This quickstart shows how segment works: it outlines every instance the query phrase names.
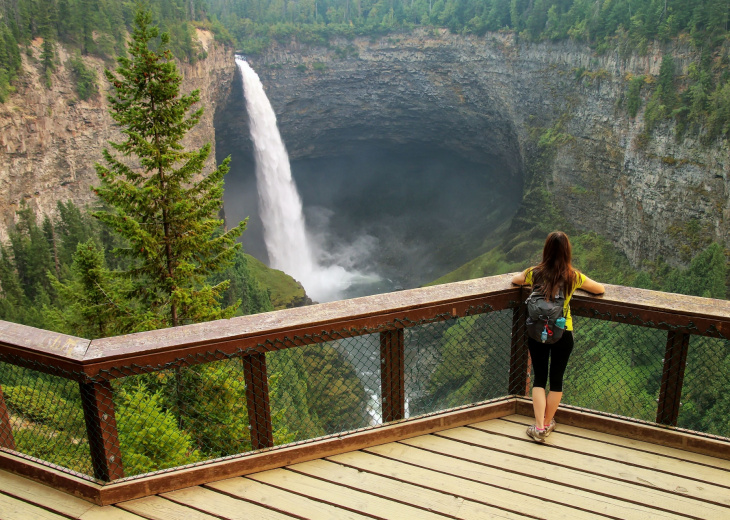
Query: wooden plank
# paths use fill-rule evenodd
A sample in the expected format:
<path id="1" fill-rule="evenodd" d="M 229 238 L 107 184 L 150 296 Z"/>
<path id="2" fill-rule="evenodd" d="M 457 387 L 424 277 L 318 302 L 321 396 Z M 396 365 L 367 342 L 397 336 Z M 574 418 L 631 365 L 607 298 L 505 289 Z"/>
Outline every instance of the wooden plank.
<path id="1" fill-rule="evenodd" d="M 377 472 L 379 466 L 390 469 L 393 462 L 413 465 L 439 472 L 431 478 L 431 482 L 437 482 L 440 487 L 450 480 L 445 476 L 450 475 L 452 480 L 444 491 L 454 492 L 478 500 L 480 496 L 489 498 L 490 503 L 540 517 L 547 514 L 551 519 L 557 515 L 570 519 L 576 509 L 588 514 L 613 516 L 624 519 L 642 520 L 649 518 L 679 519 L 685 517 L 669 511 L 672 504 L 661 501 L 664 496 L 654 498 L 654 506 L 642 504 L 637 497 L 643 491 L 639 486 L 616 485 L 608 479 L 566 470 L 546 463 L 527 461 L 517 456 L 505 456 L 498 452 L 477 448 L 451 440 L 430 436 L 411 439 L 407 444 L 396 443 L 372 448 L 365 451 L 381 459 L 369 461 L 368 470 Z M 342 463 L 353 458 L 347 453 L 332 459 Z M 463 481 L 477 482 L 487 486 L 484 490 L 472 489 L 472 484 Z M 497 498 L 503 499 L 501 503 L 493 502 Z M 393 459 L 384 463 L 382 458 Z M 359 466 L 362 462 L 352 463 Z M 492 489 L 500 490 L 496 494 Z"/>
<path id="2" fill-rule="evenodd" d="M 666 512 L 690 515 L 701 513 L 710 518 L 726 511 L 724 507 L 678 496 L 674 493 L 646 487 L 644 482 L 636 483 L 617 481 L 611 477 L 553 464 L 539 460 L 530 460 L 520 454 L 506 453 L 463 443 L 456 439 L 433 436 L 424 436 L 404 442 L 404 445 L 424 451 L 406 452 L 410 463 L 421 464 L 419 460 L 428 460 L 428 468 L 437 463 L 442 470 L 449 472 L 449 464 L 454 465 L 454 456 L 463 459 L 467 462 L 477 463 L 477 467 L 459 465 L 465 478 L 471 475 L 480 480 L 487 476 L 497 485 L 502 482 L 511 489 L 529 493 L 531 488 L 538 487 L 540 492 L 549 500 L 562 496 L 569 497 L 574 492 L 572 488 L 623 501 L 662 510 Z M 543 480 L 540 485 L 527 484 L 524 477 Z M 380 446 L 366 451 L 379 454 Z"/>
<path id="3" fill-rule="evenodd" d="M 119 508 L 116 506 L 105 506 L 103 507 L 97 507 L 88 511 L 81 516 L 80 516 L 78 520 L 147 520 L 146 517 L 137 515 Z"/>
<path id="4" fill-rule="evenodd" d="M 730 472 L 721 469 L 711 468 L 669 458 L 656 454 L 634 450 L 621 446 L 607 444 L 591 439 L 563 436 L 559 431 L 554 431 L 545 443 L 576 453 L 584 453 L 625 464 L 629 464 L 664 473 L 728 488 L 726 492 L 730 495 Z M 521 440 L 525 435 L 526 426 L 513 422 L 498 420 L 473 424 L 472 427 L 497 434 L 510 436 Z"/>
<path id="5" fill-rule="evenodd" d="M 8 452 L 0 452 L 0 468 L 25 477 L 54 488 L 101 505 L 101 499 L 100 494 L 103 487 L 99 484 L 79 477 L 79 476 L 44 465 Z"/>
<path id="6" fill-rule="evenodd" d="M 162 494 L 163 497 L 182 505 L 193 507 L 198 510 L 230 520 L 289 520 L 294 517 L 242 500 L 233 498 L 224 494 L 200 487 L 193 487 Z"/>
<path id="7" fill-rule="evenodd" d="M 563 434 L 592 439 L 602 443 L 620 446 L 661 455 L 688 462 L 730 471 L 730 461 L 680 449 L 618 436 L 565 424 L 558 424 L 556 432 Z M 534 418 L 516 414 L 501 419 L 506 421 L 515 422 L 527 426 L 534 423 Z"/>
<path id="8" fill-rule="evenodd" d="M 120 447 L 114 409 L 113 392 L 110 382 L 80 382 L 79 386 L 95 478 L 104 481 L 116 480 L 124 477 Z"/>
<path id="9" fill-rule="evenodd" d="M 514 413 L 514 398 L 505 398 L 490 403 L 396 423 L 377 428 L 342 435 L 337 437 L 245 455 L 222 461 L 107 485 L 97 490 L 90 485 L 88 491 L 97 493 L 92 499 L 101 505 L 105 505 L 150 495 L 266 470 L 384 443 L 489 419 Z M 0 452 L 0 463 L 4 456 Z"/>
<path id="10" fill-rule="evenodd" d="M 678 431 L 669 427 L 661 426 L 604 415 L 582 408 L 567 406 L 561 406 L 556 413 L 556 420 L 561 424 L 569 424 L 574 426 L 602 432 L 622 437 L 640 440 L 652 443 L 725 459 L 730 460 L 730 439 L 714 438 L 684 431 Z M 521 398 L 515 398 L 515 409 L 516 413 L 527 416 L 533 416 L 533 408 L 530 400 Z"/>
<path id="11" fill-rule="evenodd" d="M 13 355 L 19 352 L 27 351 L 29 356 L 36 360 L 47 363 L 53 360 L 81 361 L 84 357 L 90 344 L 90 340 L 9 322 L 0 320 L 0 353 L 7 353 Z"/>
<path id="12" fill-rule="evenodd" d="M 663 365 L 656 419 L 656 423 L 676 426 L 679 414 L 681 397 L 690 339 L 690 335 L 670 330 L 667 334 L 667 340 Z"/>
<path id="13" fill-rule="evenodd" d="M 237 497 L 242 498 L 292 514 L 308 518 L 315 518 L 319 520 L 364 520 L 371 518 L 332 505 L 324 502 L 318 501 L 275 487 L 264 484 L 248 478 L 234 478 L 210 484 L 206 487 Z"/>
<path id="14" fill-rule="evenodd" d="M 249 475 L 248 478 L 285 489 L 353 511 L 382 518 L 398 520 L 405 518 L 417 518 L 421 520 L 433 520 L 446 518 L 445 516 L 430 512 L 425 509 L 410 506 L 378 496 L 334 484 L 284 469 L 280 469 Z"/>
<path id="15" fill-rule="evenodd" d="M 23 501 L 4 494 L 0 492 L 0 519 L 5 520 L 67 520 L 67 517 L 64 517 Z"/>
<path id="16" fill-rule="evenodd" d="M 95 363 L 102 360 L 123 359 L 139 364 L 148 364 L 140 357 L 185 347 L 188 353 L 193 354 L 191 347 L 206 345 L 222 352 L 251 347 L 275 337 L 284 338 L 333 330 L 349 335 L 350 329 L 356 329 L 390 323 L 397 319 L 415 320 L 428 319 L 453 311 L 462 316 L 476 308 L 507 308 L 520 289 L 511 285 L 509 274 L 492 277 L 382 294 L 277 311 L 139 333 L 93 340 L 84 357 L 86 363 Z"/>
<path id="17" fill-rule="evenodd" d="M 120 508 L 139 515 L 150 520 L 217 520 L 218 518 L 166 499 L 159 496 L 151 496 L 117 504 L 116 507 Z"/>
<path id="18" fill-rule="evenodd" d="M 296 465 L 292 469 L 318 478 L 394 500 L 405 501 L 412 505 L 428 507 L 429 511 L 454 517 L 479 519 L 490 518 L 512 519 L 531 518 L 521 514 L 491 506 L 484 502 L 494 502 L 500 490 L 479 485 L 460 479 L 410 466 L 389 461 L 361 452 L 355 452 L 335 457 L 336 461 L 319 460 Z M 379 464 L 375 468 L 377 472 L 361 471 L 361 468 L 374 459 L 378 459 Z M 502 501 L 510 509 L 517 509 L 509 496 Z M 551 508 L 541 504 L 541 514 L 546 514 Z M 475 500 L 470 500 L 466 495 L 470 495 Z"/>
<path id="19" fill-rule="evenodd" d="M 79 517 L 89 510 L 100 507 L 85 500 L 70 495 L 54 488 L 8 472 L 0 470 L 0 491 L 19 499 L 43 504 L 47 508 L 58 513 L 74 517 Z"/>
<path id="20" fill-rule="evenodd" d="M 660 292 L 650 290 L 604 284 L 606 291 L 602 296 L 593 296 L 578 290 L 571 301 L 571 311 L 595 319 L 602 319 L 662 329 L 668 329 L 693 323 L 692 332 L 727 337 L 730 330 L 730 301 Z"/>
<path id="21" fill-rule="evenodd" d="M 405 419 L 405 362 L 404 329 L 400 328 L 380 333 L 381 384 L 382 408 L 382 422 L 390 422 Z"/>
<path id="22" fill-rule="evenodd" d="M 15 445 L 9 413 L 5 401 L 2 390 L 2 386 L 0 384 L 0 448 L 15 450 Z"/>
<path id="23" fill-rule="evenodd" d="M 572 453 L 563 449 L 557 449 L 553 446 L 544 446 L 533 442 L 525 436 L 524 442 L 520 437 L 507 437 L 490 433 L 481 429 L 465 428 L 458 428 L 438 433 L 443 437 L 470 443 L 536 460 L 549 462 L 565 467 L 583 470 L 584 472 L 647 486 L 686 497 L 715 503 L 725 506 L 730 505 L 730 493 L 724 488 L 650 470 L 592 456 L 588 454 Z"/>
<path id="24" fill-rule="evenodd" d="M 242 357 L 243 369 L 246 387 L 247 408 L 251 430 L 251 441 L 253 451 L 274 446 L 272 422 L 269 398 L 268 378 L 265 354 L 249 354 Z"/>

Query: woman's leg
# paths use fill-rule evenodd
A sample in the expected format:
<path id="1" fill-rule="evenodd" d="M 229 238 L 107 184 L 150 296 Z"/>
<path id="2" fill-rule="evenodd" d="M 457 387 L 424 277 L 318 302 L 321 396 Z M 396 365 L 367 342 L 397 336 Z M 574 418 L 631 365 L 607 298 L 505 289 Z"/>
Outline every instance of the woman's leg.
<path id="1" fill-rule="evenodd" d="M 535 416 L 535 424 L 537 428 L 541 430 L 544 429 L 546 424 L 543 418 L 546 416 L 546 397 L 545 388 L 537 387 L 533 387 L 532 394 L 534 414 Z M 551 397 L 554 392 L 550 392 Z"/>
<path id="2" fill-rule="evenodd" d="M 545 387 L 547 383 L 550 352 L 550 346 L 542 344 L 528 337 L 528 346 L 535 378 L 533 382 L 533 388 L 532 392 L 533 402 L 533 407 L 535 415 L 535 420 L 537 428 L 542 429 L 545 427 L 544 418 L 546 410 L 546 398 Z"/>
<path id="3" fill-rule="evenodd" d="M 544 419 L 544 423 L 547 427 L 553 419 L 562 398 L 563 392 L 559 392 L 551 390 L 546 399 L 546 405 L 544 409 L 545 410 Z"/>
<path id="4" fill-rule="evenodd" d="M 566 331 L 558 342 L 552 345 L 551 352 L 552 357 L 550 365 L 550 391 L 546 399 L 544 422 L 547 426 L 552 420 L 557 410 L 563 394 L 563 378 L 567 365 L 571 353 L 574 345 L 572 331 Z"/>

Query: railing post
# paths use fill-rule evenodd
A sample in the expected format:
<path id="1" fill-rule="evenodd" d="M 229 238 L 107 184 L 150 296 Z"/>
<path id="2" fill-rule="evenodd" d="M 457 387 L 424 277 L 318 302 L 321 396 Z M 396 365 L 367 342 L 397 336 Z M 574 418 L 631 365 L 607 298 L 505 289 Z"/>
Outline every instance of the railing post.
<path id="1" fill-rule="evenodd" d="M 5 402 L 2 390 L 2 386 L 0 384 L 0 448 L 4 448 L 12 450 L 15 450 L 15 446 L 9 414 Z"/>
<path id="2" fill-rule="evenodd" d="M 526 318 L 526 309 L 524 303 L 520 303 L 518 307 L 514 308 L 513 313 L 511 342 L 510 361 L 509 384 L 508 393 L 512 395 L 529 395 L 529 377 L 530 373 L 529 352 L 527 345 L 527 337 L 525 324 Z"/>
<path id="3" fill-rule="evenodd" d="M 661 381 L 656 421 L 657 423 L 676 426 L 678 420 L 681 396 L 688 351 L 690 335 L 669 330 L 668 334 Z"/>
<path id="4" fill-rule="evenodd" d="M 246 388 L 247 406 L 251 431 L 251 437 L 252 449 L 256 450 L 265 448 L 274 447 L 273 432 L 270 406 L 266 358 L 264 353 L 243 355 L 242 360 Z"/>
<path id="5" fill-rule="evenodd" d="M 405 362 L 404 329 L 399 328 L 380 333 L 381 384 L 382 408 L 382 419 L 384 423 L 399 420 L 405 418 Z"/>
<path id="6" fill-rule="evenodd" d="M 121 453 L 117 428 L 111 383 L 107 381 L 99 382 L 80 382 L 79 386 L 89 442 L 94 476 L 98 479 L 104 481 L 110 481 L 124 477 Z"/>

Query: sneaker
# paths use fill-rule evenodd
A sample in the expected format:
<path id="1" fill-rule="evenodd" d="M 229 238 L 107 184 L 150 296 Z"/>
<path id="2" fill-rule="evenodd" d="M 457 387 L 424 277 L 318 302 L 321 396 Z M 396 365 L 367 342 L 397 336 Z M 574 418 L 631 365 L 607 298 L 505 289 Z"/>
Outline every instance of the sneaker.
<path id="1" fill-rule="evenodd" d="M 538 443 L 545 443 L 546 432 L 547 430 L 542 431 L 538 431 L 535 425 L 532 425 L 528 427 L 526 432 L 528 436 Z"/>
<path id="2" fill-rule="evenodd" d="M 554 419 L 552 419 L 550 423 L 546 428 L 544 435 L 546 437 L 548 437 L 552 431 L 554 431 L 556 427 L 556 424 Z"/>

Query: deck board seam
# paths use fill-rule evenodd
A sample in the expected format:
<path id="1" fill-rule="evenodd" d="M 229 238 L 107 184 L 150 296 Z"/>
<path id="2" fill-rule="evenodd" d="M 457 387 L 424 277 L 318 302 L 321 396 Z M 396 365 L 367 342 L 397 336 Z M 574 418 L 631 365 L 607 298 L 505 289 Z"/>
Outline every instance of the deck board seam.
<path id="1" fill-rule="evenodd" d="M 386 496 L 370 491 L 356 487 L 351 485 L 333 481 L 326 478 L 299 471 L 287 466 L 285 469 L 297 474 L 332 484 L 349 489 L 385 500 L 428 512 L 434 514 L 447 518 L 458 520 L 460 518 L 447 513 L 441 512 L 409 502 Z"/>
<path id="2" fill-rule="evenodd" d="M 537 519 L 541 518 L 518 510 L 510 509 L 484 501 L 448 492 L 435 488 L 416 483 L 390 475 L 352 465 L 338 461 L 333 461 L 326 457 L 324 460 L 362 472 L 385 477 L 403 483 L 419 487 L 423 489 L 453 496 L 457 496 L 463 500 L 483 505 L 525 517 Z M 359 450 L 365 453 L 375 456 L 409 465 L 415 467 L 455 477 L 464 480 L 503 490 L 514 491 L 498 486 L 489 484 L 461 476 L 435 469 L 403 461 L 390 457 L 364 450 Z"/>
<path id="3" fill-rule="evenodd" d="M 548 480 L 552 483 L 565 487 L 628 503 L 671 514 L 682 516 L 691 519 L 702 520 L 702 518 L 677 512 L 673 510 L 659 507 L 627 498 L 619 498 L 609 494 L 555 480 Z M 564 468 L 574 470 L 640 487 L 647 487 L 656 491 L 680 496 L 686 499 L 706 501 L 696 498 L 635 482 L 581 469 L 569 465 L 550 463 Z M 492 465 L 451 454 L 448 457 L 503 471 L 524 477 L 534 478 L 534 475 L 507 469 L 498 465 Z M 475 443 L 449 437 L 444 437 L 432 434 L 441 438 L 465 444 L 489 451 L 493 451 L 510 455 L 516 455 L 509 451 L 485 447 Z M 440 451 L 407 444 L 403 444 L 414 448 L 438 454 L 444 454 Z M 520 455 L 524 458 L 544 462 L 537 458 L 526 455 Z M 572 507 L 570 504 L 543 499 Z M 527 493 L 511 490 L 517 493 L 532 496 Z M 724 504 L 709 503 L 727 508 Z"/>
<path id="4" fill-rule="evenodd" d="M 179 505 L 204 514 L 212 516 L 221 520 L 229 520 L 231 519 L 226 517 L 218 514 L 214 512 L 203 509 L 175 499 L 167 496 L 160 495 L 156 495 L 175 504 Z"/>
<path id="5" fill-rule="evenodd" d="M 245 502 L 265 508 L 287 516 L 301 520 L 308 520 L 307 518 L 285 510 L 277 508 L 269 504 L 262 503 L 225 490 L 210 486 L 207 484 L 201 484 L 199 487 L 222 494 L 234 499 Z M 238 478 L 246 479 L 243 476 Z M 290 490 L 286 490 L 291 492 Z"/>
<path id="6" fill-rule="evenodd" d="M 454 474 L 449 472 L 410 462 L 402 461 L 396 458 L 364 450 L 368 453 L 382 458 L 399 462 L 423 469 L 459 478 L 459 479 L 516 494 L 535 498 L 535 495 L 525 492 L 505 487 L 464 476 Z M 623 520 L 622 518 L 578 507 L 574 505 L 543 497 L 539 497 L 539 500 L 556 504 L 560 506 L 582 511 L 615 520 Z M 487 467 L 497 469 L 520 476 L 534 478 L 534 475 L 506 470 L 497 466 L 490 465 L 449 454 L 448 457 Z M 403 443 L 403 445 L 428 452 L 443 455 L 441 452 L 420 447 L 413 446 Z M 485 502 L 474 500 L 479 503 L 493 507 L 498 508 L 498 506 Z M 511 510 L 509 511 L 525 516 L 530 516 L 523 512 Z M 505 510 L 504 508 L 499 508 Z"/>
<path id="7" fill-rule="evenodd" d="M 126 509 L 119 504 L 113 504 L 115 505 L 108 506 L 119 510 L 124 512 L 125 513 L 131 514 L 143 519 L 148 520 L 155 520 L 155 519 L 146 515 L 146 514 L 135 511 L 131 511 Z M 79 518 L 83 518 L 83 515 L 80 517 Z"/>
<path id="8" fill-rule="evenodd" d="M 16 495 L 9 491 L 0 488 L 0 494 L 5 495 L 5 496 L 25 503 L 29 505 L 34 506 L 49 512 L 71 520 L 76 520 L 80 517 L 73 516 L 67 513 L 52 508 L 48 506 L 25 498 L 21 496 Z M 90 504 L 92 506 L 90 509 L 94 507 Z"/>
<path id="9" fill-rule="evenodd" d="M 588 456 L 633 467 L 639 468 L 671 476 L 685 479 L 702 484 L 716 486 L 730 490 L 730 485 L 725 485 L 710 481 L 696 478 L 686 475 L 680 474 L 657 468 L 653 468 L 640 464 L 596 454 L 569 448 L 564 446 L 557 446 L 545 443 L 544 447 L 550 449 L 557 449 L 580 455 Z M 473 425 L 468 425 L 464 427 L 479 431 L 486 434 L 504 437 L 527 443 L 533 443 L 533 441 L 526 438 L 524 439 L 520 436 L 486 430 Z M 710 502 L 725 507 L 729 507 L 728 504 L 724 504 L 711 501 L 697 497 L 696 499 Z M 437 431 L 434 435 L 438 435 Z"/>
<path id="10" fill-rule="evenodd" d="M 600 441 L 591 437 L 569 432 L 555 430 L 559 434 L 582 439 L 594 442 L 599 442 L 603 444 L 631 450 L 652 455 L 660 456 L 665 458 L 679 461 L 685 463 L 692 464 L 716 470 L 728 472 L 730 478 L 730 470 L 708 463 L 699 462 L 663 453 L 659 453 L 646 449 L 626 445 L 608 441 Z M 501 417 L 496 419 L 498 420 L 524 426 L 524 423 L 505 417 Z"/>
<path id="11" fill-rule="evenodd" d="M 385 520 L 384 518 L 373 514 L 331 502 L 326 500 L 311 496 L 301 492 L 281 486 L 275 485 L 269 482 L 260 481 L 252 478 L 250 479 L 273 488 L 303 497 L 319 503 L 326 504 L 332 507 L 342 509 L 357 514 L 379 520 Z M 280 469 L 285 470 L 290 469 L 287 467 L 286 467 Z M 241 478 L 249 479 L 249 475 Z"/>

